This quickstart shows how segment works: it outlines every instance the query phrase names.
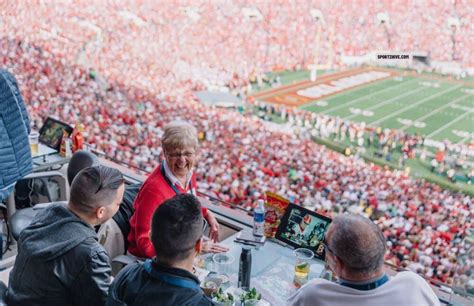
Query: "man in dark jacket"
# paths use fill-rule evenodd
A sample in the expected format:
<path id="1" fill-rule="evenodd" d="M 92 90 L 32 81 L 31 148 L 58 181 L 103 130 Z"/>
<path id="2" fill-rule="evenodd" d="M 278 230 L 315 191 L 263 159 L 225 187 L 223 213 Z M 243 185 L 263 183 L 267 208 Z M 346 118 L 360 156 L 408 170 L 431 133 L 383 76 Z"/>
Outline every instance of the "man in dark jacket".
<path id="1" fill-rule="evenodd" d="M 66 206 L 54 205 L 47 208 L 36 216 L 31 225 L 21 232 L 18 243 L 18 255 L 13 269 L 10 276 L 7 298 L 8 305 L 42 305 L 57 306 L 70 305 L 87 306 L 104 305 L 110 283 L 110 263 L 108 255 L 104 249 L 98 242 L 94 227 L 110 219 L 118 211 L 124 192 L 124 179 L 119 170 L 102 166 L 93 166 L 81 170 L 74 179 L 71 188 L 70 200 Z"/>
<path id="2" fill-rule="evenodd" d="M 201 241 L 203 230 L 203 219 L 199 202 L 192 194 L 180 194 L 166 201 L 156 209 L 152 219 L 151 228 L 151 241 L 157 255 L 153 260 L 148 260 L 143 263 L 132 264 L 123 269 L 117 276 L 110 289 L 107 306 L 139 306 L 214 305 L 204 294 L 199 285 L 199 280 L 192 274 L 194 258 L 201 249 Z"/>

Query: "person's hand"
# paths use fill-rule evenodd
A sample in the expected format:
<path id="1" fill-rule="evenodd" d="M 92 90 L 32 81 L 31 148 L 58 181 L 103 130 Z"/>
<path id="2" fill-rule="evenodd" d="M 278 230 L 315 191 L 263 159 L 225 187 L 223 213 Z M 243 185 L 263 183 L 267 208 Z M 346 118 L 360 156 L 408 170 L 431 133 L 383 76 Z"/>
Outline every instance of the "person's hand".
<path id="1" fill-rule="evenodd" d="M 205 253 L 219 253 L 226 252 L 230 249 L 222 245 L 215 243 L 210 240 L 206 240 L 208 241 L 203 241 L 202 246 L 202 252 Z"/>
<path id="2" fill-rule="evenodd" d="M 219 236 L 219 224 L 216 219 L 214 215 L 211 211 L 208 210 L 207 212 L 206 219 L 209 225 L 210 229 L 209 234 L 209 238 L 210 238 L 212 242 L 218 242 Z"/>

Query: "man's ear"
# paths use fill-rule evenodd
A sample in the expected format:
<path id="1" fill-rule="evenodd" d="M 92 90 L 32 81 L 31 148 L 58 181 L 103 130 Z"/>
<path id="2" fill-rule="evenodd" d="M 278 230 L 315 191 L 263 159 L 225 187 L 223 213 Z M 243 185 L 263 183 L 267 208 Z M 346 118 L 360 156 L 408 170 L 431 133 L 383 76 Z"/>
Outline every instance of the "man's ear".
<path id="1" fill-rule="evenodd" d="M 152 238 L 152 235 L 151 228 L 148 232 L 148 236 L 151 242 Z"/>
<path id="2" fill-rule="evenodd" d="M 105 207 L 102 206 L 96 209 L 96 215 L 97 219 L 103 219 L 101 218 L 105 215 L 106 211 Z"/>
<path id="3" fill-rule="evenodd" d="M 343 270 L 345 269 L 344 264 L 340 259 L 340 258 L 334 255 L 333 258 L 334 258 L 335 266 L 336 271 L 333 271 L 339 276 L 341 275 Z"/>

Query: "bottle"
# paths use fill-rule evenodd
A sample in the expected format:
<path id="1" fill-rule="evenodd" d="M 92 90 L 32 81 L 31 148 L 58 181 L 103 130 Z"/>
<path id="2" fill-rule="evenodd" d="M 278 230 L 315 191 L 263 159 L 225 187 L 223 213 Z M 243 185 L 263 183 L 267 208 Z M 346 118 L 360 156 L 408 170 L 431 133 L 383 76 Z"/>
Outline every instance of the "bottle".
<path id="1" fill-rule="evenodd" d="M 68 137 L 69 137 L 66 131 L 63 130 L 63 135 L 61 141 L 60 147 L 59 154 L 61 157 L 66 157 L 67 151 L 67 143 L 69 139 Z"/>
<path id="2" fill-rule="evenodd" d="M 84 138 L 82 133 L 84 132 L 84 126 L 80 123 L 78 122 L 75 127 L 71 137 L 72 139 L 72 153 L 74 153 L 79 150 L 82 150 L 83 148 L 84 142 Z"/>
<path id="3" fill-rule="evenodd" d="M 258 200 L 256 208 L 254 210 L 254 218 L 253 231 L 253 235 L 256 236 L 262 237 L 264 234 L 265 213 L 264 205 L 264 202 L 261 198 L 260 200 Z"/>
<path id="4" fill-rule="evenodd" d="M 65 157 L 67 158 L 71 158 L 72 156 L 72 143 L 71 139 L 67 138 L 69 139 L 66 139 L 66 150 Z"/>
<path id="5" fill-rule="evenodd" d="M 244 247 L 243 246 L 242 251 L 240 257 L 239 269 L 238 280 L 238 287 L 243 289 L 243 290 L 247 291 L 250 289 L 251 267 L 252 260 L 251 256 L 251 252 L 250 248 Z"/>

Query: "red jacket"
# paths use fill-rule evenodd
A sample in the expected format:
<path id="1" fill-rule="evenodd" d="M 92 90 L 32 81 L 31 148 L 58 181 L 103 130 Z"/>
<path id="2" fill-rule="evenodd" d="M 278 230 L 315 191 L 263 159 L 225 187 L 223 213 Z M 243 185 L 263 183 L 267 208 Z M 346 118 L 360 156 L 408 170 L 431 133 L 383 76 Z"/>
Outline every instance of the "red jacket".
<path id="1" fill-rule="evenodd" d="M 142 258 L 153 258 L 156 254 L 149 238 L 152 217 L 155 210 L 166 200 L 176 195 L 173 189 L 162 174 L 160 164 L 152 173 L 143 184 L 134 202 L 134 213 L 130 220 L 130 224 L 131 228 L 128 237 L 128 251 L 135 256 Z M 196 190 L 196 181 L 195 174 L 192 175 L 190 185 L 186 191 L 178 186 L 175 186 L 180 192 L 185 193 L 192 189 Z M 203 207 L 202 211 L 204 217 L 207 213 L 207 209 Z"/>

